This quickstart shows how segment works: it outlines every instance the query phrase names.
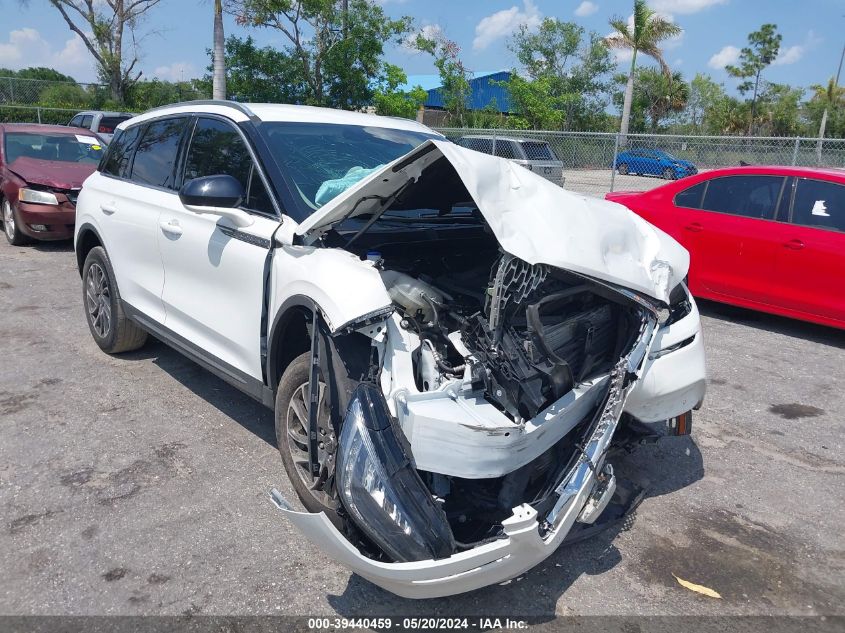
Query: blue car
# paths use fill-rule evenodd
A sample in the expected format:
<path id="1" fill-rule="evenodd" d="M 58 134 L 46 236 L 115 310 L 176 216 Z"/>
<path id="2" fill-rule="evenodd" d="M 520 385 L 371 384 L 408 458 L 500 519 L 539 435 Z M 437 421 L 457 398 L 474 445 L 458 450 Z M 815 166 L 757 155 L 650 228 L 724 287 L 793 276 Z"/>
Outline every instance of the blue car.
<path id="1" fill-rule="evenodd" d="M 698 173 L 697 168 L 691 162 L 677 158 L 663 150 L 645 149 L 631 149 L 618 154 L 614 163 L 614 168 L 621 174 L 656 175 L 668 180 L 678 179 Z"/>

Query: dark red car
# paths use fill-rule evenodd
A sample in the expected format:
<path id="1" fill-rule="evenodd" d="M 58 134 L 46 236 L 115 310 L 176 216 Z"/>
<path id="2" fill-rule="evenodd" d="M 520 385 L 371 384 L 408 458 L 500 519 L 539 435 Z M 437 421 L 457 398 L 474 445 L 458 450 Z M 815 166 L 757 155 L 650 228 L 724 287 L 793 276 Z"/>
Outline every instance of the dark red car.
<path id="1" fill-rule="evenodd" d="M 101 140 L 88 130 L 61 126 L 20 124 L 0 124 L 0 208 L 5 236 L 12 245 L 22 245 L 31 239 L 44 240 L 68 239 L 72 237 L 75 219 L 75 202 L 84 180 L 96 169 L 104 148 Z"/>
<path id="2" fill-rule="evenodd" d="M 713 170 L 664 185 L 647 192 L 613 192 L 605 198 L 623 204 L 673 237 L 690 251 L 691 258 L 688 285 L 695 296 L 845 329 L 845 171 L 834 169 L 748 166 Z"/>

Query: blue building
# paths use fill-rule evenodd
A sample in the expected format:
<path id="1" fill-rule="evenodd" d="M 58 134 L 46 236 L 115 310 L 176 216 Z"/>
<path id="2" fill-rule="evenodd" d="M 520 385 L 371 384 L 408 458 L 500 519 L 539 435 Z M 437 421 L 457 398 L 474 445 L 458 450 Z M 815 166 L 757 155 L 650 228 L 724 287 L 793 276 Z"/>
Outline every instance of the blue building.
<path id="1" fill-rule="evenodd" d="M 481 110 L 491 105 L 500 113 L 510 114 L 511 102 L 509 92 L 505 86 L 497 85 L 497 82 L 506 82 L 510 79 L 511 73 L 506 71 L 502 71 L 473 78 L 469 81 L 470 93 L 468 104 L 468 110 Z M 439 87 L 428 91 L 428 97 L 424 104 L 425 110 L 443 110 L 445 106 Z"/>

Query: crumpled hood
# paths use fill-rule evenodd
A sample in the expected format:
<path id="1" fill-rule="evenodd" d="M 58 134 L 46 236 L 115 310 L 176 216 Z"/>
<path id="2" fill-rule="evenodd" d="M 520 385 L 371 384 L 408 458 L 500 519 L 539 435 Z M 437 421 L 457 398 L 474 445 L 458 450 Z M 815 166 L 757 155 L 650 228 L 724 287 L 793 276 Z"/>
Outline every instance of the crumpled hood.
<path id="1" fill-rule="evenodd" d="M 81 187 L 85 179 L 96 170 L 96 165 L 92 164 L 61 161 L 55 161 L 36 159 L 29 157 L 20 157 L 10 164 L 8 168 L 28 183 L 59 189 L 77 189 Z"/>
<path id="2" fill-rule="evenodd" d="M 672 238 L 619 204 L 567 191 L 528 170 L 505 159 L 476 152 L 446 141 L 430 140 L 354 185 L 309 216 L 295 231 L 300 235 L 326 228 L 348 216 L 358 202 L 353 215 L 371 213 L 377 201 L 360 199 L 369 196 L 389 196 L 440 158 L 445 157 L 455 169 L 502 247 L 505 251 L 532 264 L 544 264 L 568 270 L 620 285 L 667 303 L 671 291 L 688 274 L 689 253 Z"/>

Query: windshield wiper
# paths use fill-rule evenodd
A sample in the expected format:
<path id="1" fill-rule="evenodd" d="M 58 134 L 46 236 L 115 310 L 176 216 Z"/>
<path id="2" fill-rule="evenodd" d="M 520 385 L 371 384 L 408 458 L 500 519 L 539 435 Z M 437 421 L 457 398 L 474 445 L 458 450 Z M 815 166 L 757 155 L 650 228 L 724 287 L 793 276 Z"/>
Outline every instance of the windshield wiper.
<path id="1" fill-rule="evenodd" d="M 415 181 L 409 178 L 396 192 L 385 198 L 376 196 L 369 197 L 370 199 L 375 198 L 381 200 L 381 204 L 375 211 L 365 225 L 349 238 L 344 248 L 349 248 L 356 240 L 368 230 L 401 195 L 409 185 Z M 348 219 L 357 207 L 359 203 L 368 198 L 362 198 L 356 203 L 351 211 L 343 219 Z"/>

